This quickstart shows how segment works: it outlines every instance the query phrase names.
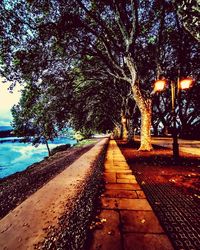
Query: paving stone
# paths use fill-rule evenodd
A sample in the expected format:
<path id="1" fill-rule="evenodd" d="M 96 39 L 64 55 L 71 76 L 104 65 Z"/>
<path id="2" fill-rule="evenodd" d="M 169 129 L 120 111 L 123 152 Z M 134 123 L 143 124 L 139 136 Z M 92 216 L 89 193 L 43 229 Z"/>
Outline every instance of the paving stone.
<path id="1" fill-rule="evenodd" d="M 172 250 L 174 249 L 171 244 L 167 236 L 163 234 L 142 234 L 132 233 L 128 233 L 123 235 L 124 243 L 124 250 Z"/>
<path id="2" fill-rule="evenodd" d="M 106 190 L 103 194 L 104 197 L 115 198 L 122 198 L 137 199 L 138 197 L 136 191 L 128 190 Z"/>
<path id="3" fill-rule="evenodd" d="M 131 199 L 121 198 L 120 200 L 119 198 L 119 203 L 118 205 L 119 209 L 136 210 L 152 210 L 152 209 L 149 204 L 147 200 L 145 199 Z"/>
<path id="4" fill-rule="evenodd" d="M 116 173 L 104 173 L 104 178 L 105 182 L 110 183 L 116 183 Z"/>
<path id="5" fill-rule="evenodd" d="M 139 190 L 140 191 L 137 190 L 136 192 L 138 196 L 138 198 L 143 199 L 147 198 L 146 197 L 143 191 Z"/>
<path id="6" fill-rule="evenodd" d="M 113 249 L 118 250 L 122 250 L 121 239 L 121 237 L 119 229 L 119 213 L 115 211 L 109 210 L 102 210 L 100 217 L 101 218 L 107 220 L 104 222 L 102 222 L 102 229 L 95 230 L 92 241 L 91 245 L 90 250 L 109 250 Z"/>
<path id="7" fill-rule="evenodd" d="M 123 167 L 119 166 L 112 165 L 114 166 L 110 165 L 109 166 L 105 166 L 105 170 L 112 170 L 116 171 L 121 170 L 129 170 L 129 167 L 124 167 L 122 166 Z"/>
<path id="8" fill-rule="evenodd" d="M 105 157 L 105 161 L 108 160 L 108 161 L 112 160 L 113 162 L 113 155 L 109 153 L 109 148 L 108 150 Z"/>
<path id="9" fill-rule="evenodd" d="M 113 158 L 118 159 L 120 160 L 118 161 L 126 161 L 121 152 L 122 151 L 115 152 L 114 150 L 113 154 Z"/>
<path id="10" fill-rule="evenodd" d="M 113 158 L 109 157 L 110 158 L 106 157 L 104 163 L 105 164 L 113 164 Z"/>
<path id="11" fill-rule="evenodd" d="M 121 169 L 130 170 L 129 166 L 123 166 L 117 165 L 113 165 L 113 167 L 117 169 Z"/>
<path id="12" fill-rule="evenodd" d="M 117 169 L 118 170 L 114 169 L 105 169 L 105 172 L 113 172 L 127 174 L 125 173 L 130 174 L 132 174 L 132 170 L 127 170 L 129 169 L 125 170 L 121 170 Z"/>
<path id="13" fill-rule="evenodd" d="M 130 169 L 129 166 L 125 165 L 119 165 L 121 164 L 118 165 L 116 164 L 112 165 L 116 168 Z"/>
<path id="14" fill-rule="evenodd" d="M 118 162 L 126 162 L 126 160 L 123 156 L 121 152 L 121 150 L 119 154 L 115 154 L 114 152 L 113 159 L 116 160 Z"/>
<path id="15" fill-rule="evenodd" d="M 147 211 L 152 210 L 147 200 L 145 199 L 136 199 L 118 198 L 112 198 L 102 197 L 101 199 L 102 207 L 105 209 L 116 209 L 133 210 L 142 210 Z"/>
<path id="16" fill-rule="evenodd" d="M 124 165 L 128 165 L 126 161 L 127 160 L 119 160 L 114 158 L 113 161 L 113 163 L 119 165 L 119 164 Z"/>
<path id="17" fill-rule="evenodd" d="M 135 176 L 131 174 L 125 174 L 117 173 L 117 178 L 129 179 L 133 179 L 136 180 Z"/>
<path id="18" fill-rule="evenodd" d="M 104 160 L 105 164 L 112 163 L 113 165 L 113 157 L 111 156 L 106 156 L 105 158 L 105 162 Z"/>
<path id="19" fill-rule="evenodd" d="M 114 166 L 112 162 L 106 162 L 108 163 L 104 163 L 104 168 L 113 167 Z"/>
<path id="20" fill-rule="evenodd" d="M 104 164 L 113 164 L 113 159 L 114 158 L 110 157 L 107 156 L 104 161 Z"/>
<path id="21" fill-rule="evenodd" d="M 118 178 L 117 181 L 117 183 L 135 183 L 136 185 L 137 181 L 133 179 L 120 178 L 122 179 Z"/>
<path id="22" fill-rule="evenodd" d="M 103 210 L 104 209 L 118 209 L 119 199 L 120 198 L 115 198 L 101 197 L 101 202 Z"/>
<path id="23" fill-rule="evenodd" d="M 127 183 L 123 184 L 119 183 L 115 184 L 111 183 L 112 184 L 106 184 L 105 187 L 107 189 L 118 189 L 133 190 L 141 190 L 140 186 L 136 183 L 130 184 L 128 183 L 126 184 Z"/>
<path id="24" fill-rule="evenodd" d="M 158 220 L 153 211 L 120 211 L 122 227 L 122 231 L 125 232 L 152 233 L 163 233 L 163 230 Z"/>
<path id="25" fill-rule="evenodd" d="M 119 167 L 125 167 L 129 168 L 128 164 L 124 162 L 113 162 L 114 166 Z"/>

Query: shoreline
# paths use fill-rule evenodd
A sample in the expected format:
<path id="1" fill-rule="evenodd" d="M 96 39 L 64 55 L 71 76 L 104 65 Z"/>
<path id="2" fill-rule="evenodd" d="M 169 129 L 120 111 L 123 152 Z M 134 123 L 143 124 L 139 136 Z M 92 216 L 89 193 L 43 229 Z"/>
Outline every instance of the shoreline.
<path id="1" fill-rule="evenodd" d="M 32 194 L 65 169 L 81 156 L 81 155 L 85 153 L 90 149 L 97 143 L 95 139 L 92 144 L 76 147 L 74 146 L 64 151 L 57 152 L 57 153 L 39 162 L 33 164 L 29 166 L 24 170 L 20 172 L 17 172 L 9 176 L 0 179 L 0 219 L 2 218 L 21 203 Z"/>
<path id="2" fill-rule="evenodd" d="M 0 143 L 0 157 L 1 161 L 0 166 L 1 164 L 0 171 L 0 180 L 13 174 L 19 172 L 26 170 L 28 167 L 36 163 L 40 162 L 48 157 L 48 152 L 46 146 L 47 145 L 41 144 L 37 146 L 33 146 L 31 142 L 26 142 L 28 143 L 21 142 L 10 140 L 7 142 Z M 72 147 L 77 144 L 77 141 L 69 138 L 64 139 L 60 138 L 55 141 L 49 143 L 49 145 L 50 149 L 53 153 L 57 147 L 59 149 L 56 152 L 67 149 L 67 147 Z M 60 149 L 59 148 L 60 146 L 64 147 Z"/>

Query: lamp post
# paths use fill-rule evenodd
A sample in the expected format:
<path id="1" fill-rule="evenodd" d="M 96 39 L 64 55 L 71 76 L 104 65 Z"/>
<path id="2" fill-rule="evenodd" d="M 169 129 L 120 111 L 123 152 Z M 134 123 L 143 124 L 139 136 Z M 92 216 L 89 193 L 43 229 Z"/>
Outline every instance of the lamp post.
<path id="1" fill-rule="evenodd" d="M 178 77 L 177 86 L 177 92 L 176 90 L 176 86 L 175 82 L 171 81 L 171 85 L 170 83 L 171 89 L 171 94 L 172 112 L 172 123 L 173 129 L 172 133 L 173 139 L 173 156 L 174 160 L 178 160 L 179 156 L 179 147 L 177 134 L 176 121 L 175 104 L 176 106 L 176 96 L 180 89 L 184 90 L 190 88 L 193 82 L 193 79 L 189 78 L 184 79 L 180 81 Z M 166 80 L 157 80 L 154 85 L 154 88 L 153 93 L 155 93 L 159 91 L 163 91 L 166 85 Z"/>
<path id="2" fill-rule="evenodd" d="M 179 148 L 177 135 L 176 120 L 175 106 L 176 96 L 176 87 L 174 82 L 172 80 L 171 83 L 171 95 L 172 111 L 172 124 L 173 128 L 172 132 L 173 140 L 173 154 L 174 160 L 177 160 L 179 157 Z M 179 85 L 179 79 L 178 81 L 178 87 Z"/>

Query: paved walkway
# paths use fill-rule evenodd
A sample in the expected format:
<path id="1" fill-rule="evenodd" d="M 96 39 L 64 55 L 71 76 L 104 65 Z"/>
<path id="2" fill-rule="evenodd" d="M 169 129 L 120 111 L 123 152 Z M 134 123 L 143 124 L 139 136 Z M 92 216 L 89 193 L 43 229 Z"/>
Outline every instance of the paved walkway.
<path id="1" fill-rule="evenodd" d="M 173 248 L 169 240 L 158 221 L 141 188 L 138 184 L 118 146 L 114 140 L 110 140 L 105 161 L 105 168 L 104 177 L 106 182 L 105 191 L 102 196 L 102 209 L 100 215 L 102 226 L 102 228 L 95 231 L 91 246 L 91 250 L 95 249 L 108 250 L 112 249 L 115 250 L 134 250 L 151 250 L 155 249 L 170 250 Z"/>

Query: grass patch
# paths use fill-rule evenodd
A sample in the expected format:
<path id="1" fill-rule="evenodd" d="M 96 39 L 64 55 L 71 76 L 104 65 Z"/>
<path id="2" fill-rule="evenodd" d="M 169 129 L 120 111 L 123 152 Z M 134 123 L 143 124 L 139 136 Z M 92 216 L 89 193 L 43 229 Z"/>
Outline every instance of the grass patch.
<path id="1" fill-rule="evenodd" d="M 96 139 L 85 139 L 80 141 L 73 147 L 80 147 L 88 145 L 97 143 L 99 141 Z"/>

